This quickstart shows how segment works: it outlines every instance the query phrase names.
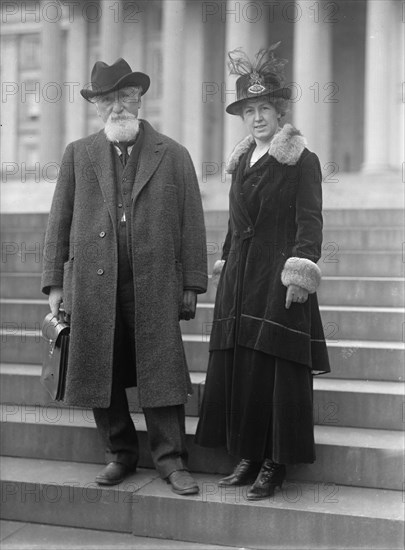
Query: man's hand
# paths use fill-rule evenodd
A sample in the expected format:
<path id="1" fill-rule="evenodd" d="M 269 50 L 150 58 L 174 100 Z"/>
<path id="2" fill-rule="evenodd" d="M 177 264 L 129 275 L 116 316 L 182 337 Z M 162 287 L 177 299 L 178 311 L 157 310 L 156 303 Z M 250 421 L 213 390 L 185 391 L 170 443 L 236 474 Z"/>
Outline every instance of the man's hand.
<path id="1" fill-rule="evenodd" d="M 48 300 L 51 311 L 53 315 L 53 316 L 57 317 L 58 315 L 60 303 L 62 302 L 63 296 L 63 289 L 60 287 L 51 287 L 51 288 Z"/>
<path id="2" fill-rule="evenodd" d="M 195 291 L 191 290 L 185 290 L 183 294 L 183 302 L 180 314 L 180 320 L 189 320 L 195 318 L 197 299 L 197 295 Z"/>
<path id="3" fill-rule="evenodd" d="M 287 289 L 285 306 L 288 310 L 292 302 L 303 303 L 307 302 L 308 296 L 308 291 L 299 286 L 293 285 L 289 285 Z"/>

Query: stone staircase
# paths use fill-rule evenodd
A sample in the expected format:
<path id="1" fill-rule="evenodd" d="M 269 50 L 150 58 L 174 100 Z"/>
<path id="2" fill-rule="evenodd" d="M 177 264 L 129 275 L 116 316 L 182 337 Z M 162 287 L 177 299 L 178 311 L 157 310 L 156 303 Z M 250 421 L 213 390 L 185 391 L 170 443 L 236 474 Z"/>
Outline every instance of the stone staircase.
<path id="1" fill-rule="evenodd" d="M 139 472 L 117 487 L 101 489 L 93 481 L 104 459 L 91 411 L 53 403 L 39 383 L 41 352 L 40 322 L 48 310 L 46 298 L 39 293 L 42 245 L 47 216 L 43 214 L 2 215 L 1 340 L 1 445 L 2 515 L 3 519 L 131 533 L 140 536 L 186 541 L 252 548 L 403 548 L 404 491 L 403 432 L 404 423 L 403 304 L 403 218 L 400 210 L 332 210 L 325 212 L 324 253 L 319 264 L 324 274 L 319 296 L 332 367 L 332 374 L 314 379 L 314 410 L 317 463 L 290 467 L 284 488 L 267 501 L 249 502 L 245 499 L 246 487 L 227 489 L 216 486 L 220 474 L 229 472 L 235 462 L 222 450 L 202 449 L 192 443 L 203 393 L 215 289 L 211 287 L 200 299 L 196 319 L 181 325 L 195 393 L 187 406 L 187 436 L 190 453 L 190 466 L 202 487 L 199 495 L 186 498 L 175 495 L 153 470 L 147 446 L 145 425 L 134 389 L 129 390 L 129 398 L 142 449 Z M 226 212 L 206 212 L 208 250 L 210 269 L 220 253 L 227 221 Z"/>

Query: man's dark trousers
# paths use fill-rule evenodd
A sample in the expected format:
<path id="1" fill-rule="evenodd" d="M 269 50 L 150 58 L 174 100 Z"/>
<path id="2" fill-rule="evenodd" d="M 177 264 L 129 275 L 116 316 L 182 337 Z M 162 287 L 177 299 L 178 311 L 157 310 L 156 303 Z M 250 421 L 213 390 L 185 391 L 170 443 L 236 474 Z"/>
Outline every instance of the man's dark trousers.
<path id="1" fill-rule="evenodd" d="M 128 258 L 125 222 L 119 222 L 119 271 L 117 301 L 117 317 L 111 402 L 109 408 L 95 408 L 93 411 L 98 431 L 101 436 L 106 449 L 106 462 L 116 461 L 134 467 L 139 460 L 139 447 L 137 433 L 129 413 L 125 384 L 130 372 L 133 377 L 136 369 L 135 346 L 135 307 L 132 270 Z M 145 417 L 151 454 L 156 468 L 161 477 L 165 479 L 175 470 L 186 469 L 188 455 L 185 440 L 185 418 L 184 405 L 142 409 Z M 122 351 L 128 349 L 128 354 Z"/>

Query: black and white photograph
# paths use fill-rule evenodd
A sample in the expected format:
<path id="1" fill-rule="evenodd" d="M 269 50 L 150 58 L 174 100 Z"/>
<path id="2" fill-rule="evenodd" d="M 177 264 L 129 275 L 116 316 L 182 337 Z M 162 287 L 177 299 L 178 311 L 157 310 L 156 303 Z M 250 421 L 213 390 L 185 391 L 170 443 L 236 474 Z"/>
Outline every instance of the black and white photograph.
<path id="1" fill-rule="evenodd" d="M 1 78 L 0 473 L 0 549 L 9 550 L 398 550 L 404 549 L 405 505 L 405 303 L 405 1 L 396 0 L 1 0 L 0 72 Z"/>

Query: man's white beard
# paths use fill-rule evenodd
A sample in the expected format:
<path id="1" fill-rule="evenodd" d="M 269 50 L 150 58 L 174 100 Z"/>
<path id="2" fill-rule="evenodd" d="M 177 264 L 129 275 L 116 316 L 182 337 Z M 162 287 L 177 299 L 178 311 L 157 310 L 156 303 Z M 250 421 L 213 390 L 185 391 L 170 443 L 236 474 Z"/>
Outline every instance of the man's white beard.
<path id="1" fill-rule="evenodd" d="M 111 118 L 111 114 L 105 124 L 104 131 L 108 140 L 112 142 L 121 141 L 126 142 L 134 139 L 139 131 L 139 122 L 137 118 L 133 115 L 129 116 L 127 115 Z"/>

